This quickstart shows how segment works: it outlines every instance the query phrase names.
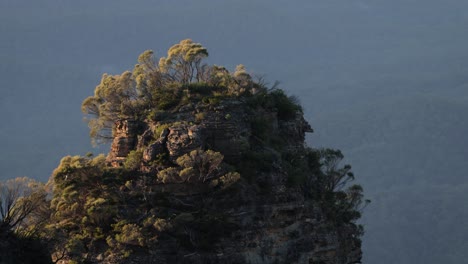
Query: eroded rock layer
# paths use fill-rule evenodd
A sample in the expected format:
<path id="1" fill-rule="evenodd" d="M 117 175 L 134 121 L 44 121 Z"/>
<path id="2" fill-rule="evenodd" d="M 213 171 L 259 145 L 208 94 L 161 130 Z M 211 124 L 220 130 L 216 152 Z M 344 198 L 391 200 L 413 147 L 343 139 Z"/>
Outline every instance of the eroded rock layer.
<path id="1" fill-rule="evenodd" d="M 187 105 L 169 113 L 163 118 L 138 123 L 134 121 L 125 120 L 117 122 L 111 149 L 106 161 L 114 167 L 121 167 L 130 151 L 140 151 L 142 156 L 141 165 L 138 171 L 159 178 L 152 191 L 170 201 L 171 209 L 164 208 L 174 215 L 171 219 L 174 228 L 158 237 L 158 243 L 147 252 L 134 255 L 122 263 L 294 263 L 339 264 L 360 263 L 361 256 L 359 227 L 352 223 L 337 223 L 324 213 L 324 209 L 319 201 L 307 198 L 302 187 L 290 184 L 290 174 L 282 164 L 282 152 L 297 153 L 299 159 L 304 146 L 304 134 L 313 130 L 299 111 L 294 118 L 280 119 L 276 111 L 250 107 L 241 99 L 228 99 L 214 105 L 200 103 Z M 181 172 L 170 174 L 166 168 L 181 163 L 179 158 L 196 150 L 212 150 L 221 153 L 224 157 L 223 164 L 241 171 L 240 178 L 233 174 L 227 174 L 210 177 L 186 176 Z M 245 168 L 256 156 L 261 154 L 262 165 L 254 166 L 250 172 Z M 108 256 L 107 262 L 120 262 Z"/>

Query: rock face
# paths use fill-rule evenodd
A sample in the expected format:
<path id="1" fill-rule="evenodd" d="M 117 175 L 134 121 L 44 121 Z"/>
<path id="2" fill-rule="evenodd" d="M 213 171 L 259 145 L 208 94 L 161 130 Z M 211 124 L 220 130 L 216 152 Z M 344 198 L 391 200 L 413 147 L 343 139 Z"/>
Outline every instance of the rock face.
<path id="1" fill-rule="evenodd" d="M 175 161 L 179 157 L 193 150 L 203 148 L 204 140 L 202 133 L 201 134 L 202 127 L 195 125 L 180 124 L 170 127 L 167 135 L 162 135 L 161 142 L 166 141 L 166 147 L 169 154 L 171 160 Z"/>
<path id="2" fill-rule="evenodd" d="M 334 225 L 317 202 L 306 199 L 301 188 L 288 186 L 288 174 L 280 162 L 281 153 L 269 146 L 279 141 L 289 151 L 304 148 L 304 134 L 313 130 L 298 111 L 296 118 L 280 120 L 276 112 L 246 107 L 246 102 L 236 99 L 229 99 L 215 105 L 200 104 L 184 106 L 173 112 L 164 120 L 148 121 L 141 123 L 126 120 L 116 123 L 115 136 L 107 161 L 115 167 L 121 166 L 130 151 L 137 150 L 142 152 L 142 172 L 157 173 L 162 169 L 150 167 L 160 157 L 164 156 L 174 165 L 178 158 L 194 150 L 212 150 L 222 153 L 226 164 L 239 167 L 249 151 L 268 155 L 268 170 L 256 171 L 254 179 L 238 181 L 233 187 L 224 191 L 218 191 L 223 177 L 207 182 L 191 182 L 187 180 L 160 183 L 153 188 L 157 192 L 170 194 L 184 212 L 171 220 L 184 228 L 157 239 L 159 244 L 144 254 L 137 254 L 121 263 L 293 263 L 338 264 L 361 263 L 360 229 L 354 224 Z M 108 258 L 108 263 L 119 262 Z"/>
<path id="3" fill-rule="evenodd" d="M 120 166 L 130 152 L 130 151 L 135 149 L 137 142 L 138 128 L 140 124 L 138 122 L 131 120 L 120 120 L 115 123 L 114 128 L 114 138 L 111 146 L 111 150 L 109 154 L 107 159 L 109 163 L 113 166 Z"/>

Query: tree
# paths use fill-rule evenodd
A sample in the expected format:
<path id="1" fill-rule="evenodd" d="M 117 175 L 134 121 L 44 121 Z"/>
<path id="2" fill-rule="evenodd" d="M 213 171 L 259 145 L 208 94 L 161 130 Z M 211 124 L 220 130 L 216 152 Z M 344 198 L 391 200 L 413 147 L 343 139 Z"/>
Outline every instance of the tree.
<path id="1" fill-rule="evenodd" d="M 158 98 L 158 93 L 160 93 L 161 89 L 168 87 L 174 80 L 167 74 L 161 71 L 155 59 L 153 50 L 147 50 L 138 56 L 138 62 L 135 66 L 132 73 L 134 78 L 136 82 L 136 86 L 139 98 L 139 100 L 142 100 L 147 108 L 157 108 Z"/>
<path id="2" fill-rule="evenodd" d="M 204 58 L 208 57 L 208 50 L 199 43 L 196 43 L 189 39 L 185 39 L 174 45 L 167 51 L 167 57 L 161 57 L 157 64 L 153 50 L 147 50 L 140 54 L 137 63 L 132 72 L 126 71 L 119 75 L 103 74 L 100 83 L 96 86 L 94 95 L 85 99 L 82 104 L 82 110 L 90 128 L 90 134 L 93 144 L 107 142 L 113 139 L 112 132 L 117 121 L 126 120 L 142 121 L 154 111 L 169 110 L 179 105 L 184 93 L 194 89 L 196 83 L 205 88 L 217 88 L 208 91 L 208 93 L 216 90 L 218 95 L 239 96 L 247 92 L 253 92 L 253 88 L 261 85 L 254 82 L 243 65 L 237 66 L 236 71 L 232 74 L 224 67 L 214 65 L 210 66 L 202 63 Z"/>
<path id="3" fill-rule="evenodd" d="M 51 215 L 43 238 L 49 240 L 55 260 L 67 257 L 81 261 L 86 252 L 94 250 L 96 243 L 105 239 L 104 233 L 108 230 L 116 217 L 118 209 L 119 194 L 116 190 L 118 185 L 118 177 L 107 172 L 104 155 L 100 155 L 93 158 L 89 158 L 77 156 L 68 156 L 63 158 L 58 166 L 54 171 L 50 180 L 49 184 L 53 186 L 54 195 L 51 201 Z"/>
<path id="4" fill-rule="evenodd" d="M 328 149 L 320 149 L 319 152 L 320 160 L 319 160 L 322 171 L 324 175 L 324 182 L 323 182 L 325 190 L 330 191 L 338 191 L 342 189 L 348 182 L 354 180 L 354 175 L 351 171 L 351 166 L 347 164 L 342 167 L 339 166 L 341 162 L 344 157 L 340 150 Z"/>
<path id="5" fill-rule="evenodd" d="M 33 219 L 34 213 L 42 208 L 45 202 L 46 194 L 44 190 L 43 185 L 29 178 L 23 177 L 9 180 L 5 182 L 0 182 L 0 235 L 5 235 L 5 234 L 20 230 L 22 228 L 26 229 L 26 226 L 22 226 L 29 220 L 31 225 L 33 225 Z"/>
<path id="6" fill-rule="evenodd" d="M 308 188 L 313 188 L 316 196 L 321 203 L 323 209 L 330 219 L 339 225 L 343 224 L 352 223 L 361 216 L 361 212 L 370 202 L 370 200 L 364 199 L 362 186 L 356 184 L 344 189 L 347 184 L 354 180 L 354 175 L 351 171 L 351 166 L 347 164 L 342 167 L 340 164 L 344 157 L 340 150 L 328 149 L 318 149 L 316 156 L 318 159 L 318 165 L 320 169 L 317 179 L 308 182 Z"/>
<path id="7" fill-rule="evenodd" d="M 228 87 L 232 82 L 232 77 L 228 70 L 224 67 L 222 66 L 214 65 L 210 67 L 210 73 L 209 84 L 216 87 Z"/>
<path id="8" fill-rule="evenodd" d="M 147 50 L 138 57 L 138 63 L 134 68 L 133 72 L 126 71 L 120 75 L 114 75 L 104 74 L 101 79 L 100 84 L 96 86 L 94 95 L 85 99 L 82 104 L 82 110 L 87 116 L 88 125 L 90 129 L 90 136 L 94 143 L 101 143 L 112 139 L 112 130 L 116 121 L 126 119 L 137 119 L 142 117 L 146 110 L 154 109 L 161 105 L 173 105 L 167 101 L 174 100 L 173 87 L 190 83 L 196 80 L 198 82 L 209 77 L 205 72 L 205 65 L 201 64 L 203 58 L 207 57 L 208 53 L 205 47 L 187 38 L 169 49 L 167 58 L 161 58 L 158 65 L 156 64 L 153 51 Z"/>
<path id="9" fill-rule="evenodd" d="M 82 111 L 87 114 L 89 119 L 88 124 L 90 128 L 90 135 L 94 142 L 101 142 L 112 138 L 112 129 L 115 122 L 122 119 L 134 119 L 139 113 L 141 108 L 136 85 L 131 72 L 127 71 L 119 75 L 112 75 L 104 74 L 99 85 L 96 87 L 94 96 L 91 96 L 85 99 L 82 104 Z"/>
<path id="10" fill-rule="evenodd" d="M 199 43 L 195 43 L 190 39 L 186 39 L 172 46 L 168 51 L 167 57 L 162 57 L 159 62 L 159 66 L 162 71 L 169 74 L 173 79 L 175 81 L 183 84 L 187 84 L 195 81 L 199 82 L 203 80 L 205 66 L 201 64 L 202 59 L 208 57 L 207 49 Z"/>

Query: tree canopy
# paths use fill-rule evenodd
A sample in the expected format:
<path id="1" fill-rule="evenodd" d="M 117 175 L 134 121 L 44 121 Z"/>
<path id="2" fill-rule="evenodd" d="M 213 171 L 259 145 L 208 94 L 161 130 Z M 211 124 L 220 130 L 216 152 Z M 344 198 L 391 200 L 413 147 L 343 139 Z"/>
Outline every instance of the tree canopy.
<path id="1" fill-rule="evenodd" d="M 186 39 L 172 46 L 168 51 L 167 57 L 162 57 L 159 62 L 159 67 L 163 72 L 168 74 L 174 80 L 183 84 L 187 84 L 192 82 L 195 80 L 199 82 L 207 79 L 206 78 L 204 69 L 206 65 L 201 65 L 202 59 L 208 57 L 208 50 L 199 43 L 195 43 L 190 39 Z"/>
<path id="2" fill-rule="evenodd" d="M 112 138 L 112 129 L 115 122 L 124 119 L 140 119 L 145 118 L 147 113 L 156 109 L 167 109 L 178 104 L 185 89 L 197 84 L 201 87 L 216 88 L 223 88 L 222 95 L 237 96 L 249 92 L 254 92 L 255 85 L 252 78 L 243 65 L 239 65 L 232 74 L 225 68 L 221 66 L 203 64 L 203 59 L 209 56 L 207 49 L 199 43 L 195 43 L 190 39 L 185 39 L 169 48 L 166 57 L 160 57 L 158 64 L 153 50 L 147 50 L 138 56 L 138 62 L 132 71 L 126 71 L 119 75 L 104 74 L 95 89 L 94 95 L 85 99 L 82 104 L 82 110 L 86 115 L 86 119 L 90 128 L 90 136 L 94 143 L 105 142 Z M 260 88 L 261 84 L 257 84 L 256 89 Z"/>

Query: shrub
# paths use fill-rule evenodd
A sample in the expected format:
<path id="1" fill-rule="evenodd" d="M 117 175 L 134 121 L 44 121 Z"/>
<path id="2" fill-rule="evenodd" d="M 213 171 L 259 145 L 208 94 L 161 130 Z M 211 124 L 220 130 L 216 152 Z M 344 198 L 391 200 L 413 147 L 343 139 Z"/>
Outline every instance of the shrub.
<path id="1" fill-rule="evenodd" d="M 164 183 L 175 183 L 182 182 L 182 181 L 179 175 L 179 169 L 178 169 L 174 167 L 170 167 L 168 168 L 158 172 L 157 177 L 158 181 L 160 181 Z"/>
<path id="2" fill-rule="evenodd" d="M 230 172 L 222 176 L 217 179 L 213 180 L 214 181 L 210 184 L 213 186 L 219 187 L 222 189 L 226 189 L 228 188 L 235 183 L 240 180 L 240 174 L 236 172 Z"/>
<path id="3" fill-rule="evenodd" d="M 140 150 L 132 150 L 128 155 L 124 163 L 124 168 L 131 171 L 136 170 L 140 167 L 142 160 L 142 156 L 143 152 Z"/>
<path id="4" fill-rule="evenodd" d="M 271 92 L 270 95 L 272 99 L 274 105 L 278 112 L 278 118 L 284 120 L 293 119 L 295 118 L 297 113 L 302 111 L 302 107 L 297 103 L 297 99 L 293 97 L 289 97 L 285 94 L 283 90 L 278 89 Z"/>
<path id="5" fill-rule="evenodd" d="M 158 103 L 157 108 L 160 110 L 166 110 L 170 109 L 175 106 L 178 105 L 179 101 L 180 101 L 181 95 L 180 91 L 176 90 L 168 89 L 160 89 L 160 90 L 155 96 Z"/>
<path id="6" fill-rule="evenodd" d="M 214 178 L 218 176 L 219 169 L 224 157 L 221 153 L 210 150 L 205 151 L 199 150 L 194 150 L 187 154 L 182 156 L 177 159 L 176 162 L 178 165 L 186 169 L 190 168 L 193 170 L 190 173 L 198 175 L 198 180 L 205 182 L 207 180 Z M 189 175 L 187 171 L 186 175 Z"/>
<path id="7" fill-rule="evenodd" d="M 159 139 L 159 138 L 161 134 L 164 130 L 169 128 L 173 124 L 169 123 L 165 123 L 167 124 L 161 124 L 156 127 L 153 132 L 153 136 L 154 134 L 155 139 Z"/>
<path id="8" fill-rule="evenodd" d="M 170 222 L 166 220 L 161 218 L 157 218 L 157 217 L 153 215 L 145 219 L 143 224 L 145 228 L 149 228 L 150 227 L 155 229 L 156 231 L 161 232 L 166 231 L 171 228 L 172 228 L 172 226 Z"/>
<path id="9" fill-rule="evenodd" d="M 135 224 L 123 224 L 119 222 L 115 225 L 114 230 L 114 231 L 118 233 L 115 235 L 115 240 L 119 243 L 126 245 L 141 246 L 145 246 L 145 241 L 144 237 L 142 233 L 142 228 Z"/>

